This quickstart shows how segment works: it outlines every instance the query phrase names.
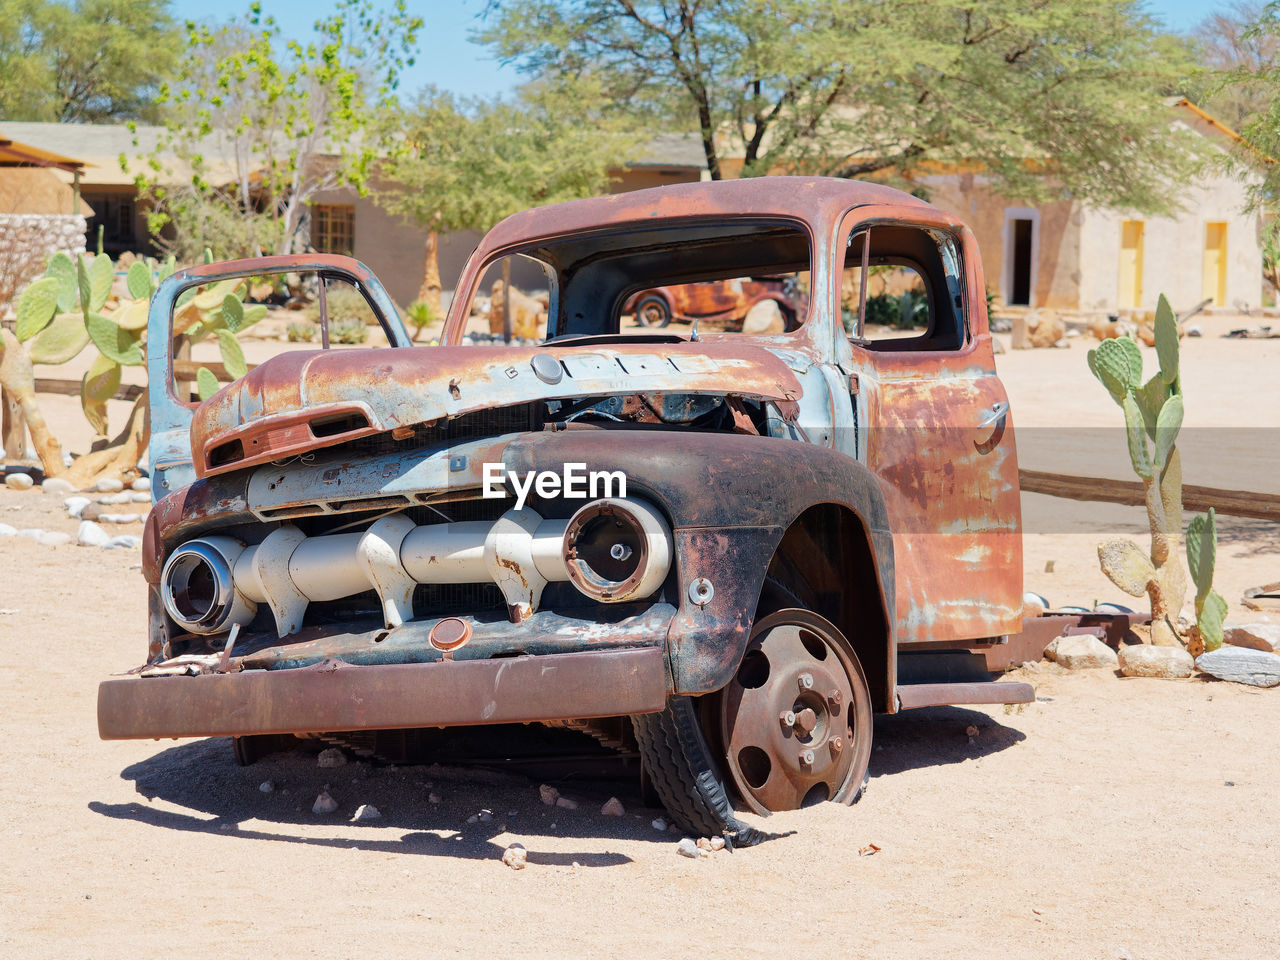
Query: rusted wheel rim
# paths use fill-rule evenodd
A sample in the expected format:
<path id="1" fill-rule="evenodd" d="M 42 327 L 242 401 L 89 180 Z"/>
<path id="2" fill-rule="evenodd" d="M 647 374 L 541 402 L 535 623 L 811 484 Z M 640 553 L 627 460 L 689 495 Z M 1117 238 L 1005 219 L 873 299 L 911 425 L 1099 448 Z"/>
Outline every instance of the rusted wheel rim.
<path id="1" fill-rule="evenodd" d="M 866 685 L 860 668 L 842 636 L 825 619 L 803 610 L 785 610 L 765 618 L 757 624 L 738 672 L 720 697 L 720 736 L 729 769 L 745 802 L 756 812 L 791 810 L 825 801 L 848 802 L 860 785 L 870 752 L 870 708 Z"/>
<path id="2" fill-rule="evenodd" d="M 660 304 L 654 303 L 647 303 L 641 313 L 640 321 L 644 326 L 649 327 L 661 325 L 666 318 L 666 312 Z"/>

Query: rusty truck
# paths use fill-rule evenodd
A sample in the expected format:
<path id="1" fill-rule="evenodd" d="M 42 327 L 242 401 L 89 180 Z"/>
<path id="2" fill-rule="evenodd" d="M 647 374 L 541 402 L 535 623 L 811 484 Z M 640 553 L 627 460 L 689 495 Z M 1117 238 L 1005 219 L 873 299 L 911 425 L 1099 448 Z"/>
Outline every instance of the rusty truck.
<path id="1" fill-rule="evenodd" d="M 380 282 L 357 260 L 320 254 L 200 265 L 166 279 L 153 298 L 147 331 L 154 505 L 145 524 L 143 572 L 150 605 L 145 664 L 100 684 L 97 715 L 102 738 L 231 737 L 242 752 L 261 737 L 323 735 L 342 743 L 417 730 L 522 722 L 577 727 L 640 755 L 646 779 L 681 829 L 749 845 L 762 834 L 739 816 L 858 800 L 866 783 L 875 714 L 943 704 L 1029 702 L 1030 685 L 998 679 L 996 651 L 1022 628 L 1022 571 L 1018 474 L 1012 414 L 995 366 L 979 249 L 963 222 L 888 186 L 834 179 L 778 177 L 672 186 L 527 210 L 502 221 L 484 237 L 463 269 L 437 346 L 412 343 Z M 345 283 L 365 297 L 387 340 L 387 348 L 309 349 L 275 355 L 200 403 L 174 379 L 174 308 L 191 288 L 280 272 L 316 276 L 321 291 Z M 762 276 L 789 279 L 804 306 L 785 332 L 760 335 L 628 323 L 622 308 L 638 291 Z M 471 304 L 508 260 L 513 277 L 535 277 L 547 291 L 547 328 L 534 344 L 474 343 Z M 865 324 L 867 280 L 883 270 L 908 271 L 925 304 L 915 329 L 878 337 Z"/>

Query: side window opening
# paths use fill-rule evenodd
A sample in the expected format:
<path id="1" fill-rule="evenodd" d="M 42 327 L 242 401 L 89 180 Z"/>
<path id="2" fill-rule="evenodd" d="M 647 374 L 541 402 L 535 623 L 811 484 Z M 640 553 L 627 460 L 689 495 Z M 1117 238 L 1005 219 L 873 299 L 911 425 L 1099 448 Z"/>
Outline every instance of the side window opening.
<path id="1" fill-rule="evenodd" d="M 851 234 L 847 243 L 841 286 L 841 317 L 847 334 L 853 342 L 867 349 L 883 351 L 957 350 L 967 340 L 959 257 L 954 240 L 947 234 L 920 228 L 871 225 Z"/>

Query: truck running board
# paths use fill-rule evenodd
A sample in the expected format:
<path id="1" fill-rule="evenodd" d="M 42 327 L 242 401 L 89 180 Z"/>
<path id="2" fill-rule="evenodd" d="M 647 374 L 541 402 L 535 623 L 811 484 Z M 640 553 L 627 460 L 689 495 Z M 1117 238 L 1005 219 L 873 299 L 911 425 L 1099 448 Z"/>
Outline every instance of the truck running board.
<path id="1" fill-rule="evenodd" d="M 898 685 L 896 689 L 899 710 L 941 705 L 996 704 L 1012 704 L 1034 702 L 1034 688 L 1027 682 L 986 681 L 979 682 L 923 683 Z"/>

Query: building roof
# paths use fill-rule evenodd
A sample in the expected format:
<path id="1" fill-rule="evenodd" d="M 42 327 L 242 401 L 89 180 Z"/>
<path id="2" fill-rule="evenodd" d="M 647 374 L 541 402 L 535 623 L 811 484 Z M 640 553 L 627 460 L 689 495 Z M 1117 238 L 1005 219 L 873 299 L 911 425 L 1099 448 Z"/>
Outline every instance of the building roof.
<path id="1" fill-rule="evenodd" d="M 691 133 L 666 133 L 656 135 L 642 148 L 638 157 L 628 162 L 628 166 L 636 168 L 680 168 L 704 170 L 707 166 L 701 139 L 698 135 Z"/>
<path id="2" fill-rule="evenodd" d="M 85 165 L 80 161 L 9 138 L 0 130 L 0 166 L 23 166 L 51 167 L 73 172 L 80 169 Z M 8 125 L 9 130 L 14 125 Z"/>

